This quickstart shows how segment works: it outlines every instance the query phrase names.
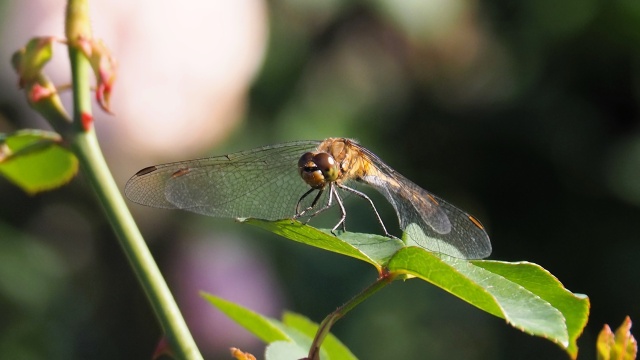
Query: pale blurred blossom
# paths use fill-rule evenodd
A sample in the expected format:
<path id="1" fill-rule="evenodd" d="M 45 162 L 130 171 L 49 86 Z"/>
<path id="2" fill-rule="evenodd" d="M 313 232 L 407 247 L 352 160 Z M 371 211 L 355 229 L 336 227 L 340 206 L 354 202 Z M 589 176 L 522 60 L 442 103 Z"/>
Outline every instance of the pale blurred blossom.
<path id="1" fill-rule="evenodd" d="M 112 99 L 112 109 L 115 115 L 100 114 L 96 107 L 96 119 L 103 146 L 109 158 L 125 162 L 127 171 L 151 161 L 177 160 L 188 156 L 201 155 L 225 137 L 242 118 L 248 88 L 261 63 L 265 52 L 268 29 L 266 4 L 260 0 L 222 1 L 191 0 L 180 2 L 161 0 L 124 1 L 120 0 L 96 0 L 89 3 L 95 37 L 103 39 L 118 61 L 118 76 Z M 65 0 L 32 0 L 27 2 L 15 2 L 5 5 L 5 11 L 11 12 L 3 28 L 2 54 L 10 54 L 33 36 L 52 35 L 63 37 Z M 59 47 L 53 62 L 46 67 L 56 84 L 70 83 L 68 61 L 63 47 Z M 125 161 L 135 161 L 136 165 L 128 165 Z"/>

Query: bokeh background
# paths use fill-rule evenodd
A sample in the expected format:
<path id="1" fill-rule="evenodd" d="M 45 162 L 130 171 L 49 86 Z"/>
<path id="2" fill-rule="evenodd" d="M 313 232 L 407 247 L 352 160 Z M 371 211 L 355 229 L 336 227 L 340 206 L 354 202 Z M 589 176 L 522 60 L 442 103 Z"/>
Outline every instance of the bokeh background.
<path id="1" fill-rule="evenodd" d="M 343 136 L 356 138 L 408 178 L 480 218 L 489 230 L 494 250 L 491 259 L 536 262 L 558 277 L 569 290 L 589 295 L 592 305 L 589 323 L 579 342 L 581 359 L 593 359 L 596 335 L 606 322 L 616 328 L 627 314 L 639 321 L 640 279 L 640 3 L 636 1 L 539 1 L 406 0 L 344 1 L 248 0 L 232 1 L 91 1 L 95 35 L 105 40 L 119 61 L 119 77 L 112 100 L 115 116 L 96 112 L 96 127 L 108 161 L 121 187 L 136 170 L 152 164 L 219 154 L 290 140 Z M 32 197 L 0 178 L 0 355 L 8 359 L 149 359 L 161 331 L 85 178 L 81 174 L 66 187 Z M 201 289 L 277 318 L 285 308 L 318 321 L 376 278 L 375 269 L 351 259 L 294 243 L 238 223 L 181 212 L 130 205 L 207 359 L 227 359 L 230 345 L 261 354 L 263 345 L 207 305 L 197 294 Z M 438 359 L 563 359 L 567 357 L 555 344 L 523 333 L 422 281 L 396 282 L 360 306 L 334 327 L 334 333 L 361 359 L 421 358 Z M 9 64 L 10 55 L 35 35 L 63 35 L 64 2 L 47 0 L 0 1 L 0 133 L 28 127 L 49 128 L 45 122 L 27 108 Z M 350 229 L 372 232 L 380 230 L 364 204 L 350 199 L 348 205 Z M 58 85 L 70 82 L 65 48 L 61 46 L 47 70 Z M 396 222 L 390 205 L 379 205 L 387 224 Z"/>

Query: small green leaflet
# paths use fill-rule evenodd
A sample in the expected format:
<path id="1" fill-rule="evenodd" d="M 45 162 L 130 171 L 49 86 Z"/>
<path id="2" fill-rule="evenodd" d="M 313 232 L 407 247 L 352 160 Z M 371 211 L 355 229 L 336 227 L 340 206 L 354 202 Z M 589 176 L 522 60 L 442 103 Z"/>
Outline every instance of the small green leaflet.
<path id="1" fill-rule="evenodd" d="M 10 181 L 18 186 L 28 193 L 32 194 L 57 188 L 69 182 L 76 175 L 78 168 L 78 161 L 74 154 L 60 145 L 61 137 L 56 133 L 37 130 L 23 130 L 9 135 L 0 134 L 0 173 Z"/>

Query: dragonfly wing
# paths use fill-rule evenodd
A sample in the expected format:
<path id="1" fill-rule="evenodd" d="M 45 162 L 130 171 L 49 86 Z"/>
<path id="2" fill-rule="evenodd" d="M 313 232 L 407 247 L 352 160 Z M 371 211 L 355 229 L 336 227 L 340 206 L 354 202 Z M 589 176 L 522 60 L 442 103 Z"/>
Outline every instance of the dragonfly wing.
<path id="1" fill-rule="evenodd" d="M 391 203 L 397 214 L 401 228 L 412 242 L 431 251 L 466 259 L 477 259 L 489 256 L 491 252 L 491 246 L 489 238 L 484 229 L 477 220 L 461 210 L 423 189 L 391 168 L 369 150 L 357 144 L 354 144 L 362 155 L 366 157 L 371 165 L 366 173 L 362 176 L 360 180 L 376 189 Z"/>
<path id="2" fill-rule="evenodd" d="M 131 200 L 140 204 L 154 207 L 182 209 L 217 217 L 253 217 L 271 220 L 286 218 L 294 215 L 297 201 L 309 188 L 298 175 L 297 162 L 302 154 L 317 147 L 319 141 L 300 141 L 259 148 L 217 157 L 159 165 L 142 170 L 128 181 L 125 187 L 125 194 Z M 308 197 L 307 202 L 311 201 L 313 197 Z"/>
<path id="3" fill-rule="evenodd" d="M 399 213 L 403 227 L 410 239 L 419 245 L 431 250 L 459 258 L 474 259 L 486 258 L 491 252 L 491 244 L 488 236 L 477 220 L 458 208 L 416 186 L 416 192 L 419 191 L 431 201 L 435 201 L 438 214 L 437 218 L 443 215 L 447 217 L 450 224 L 450 231 L 446 232 L 437 231 L 432 225 L 434 216 L 421 210 L 421 204 L 409 199 L 398 200 L 403 202 L 404 212 Z M 398 193 L 397 197 L 402 196 Z"/>
<path id="4" fill-rule="evenodd" d="M 461 210 L 423 189 L 395 172 L 392 178 L 384 179 L 383 175 L 366 177 L 362 179 L 384 195 L 394 208 L 397 214 L 401 229 L 405 231 L 409 241 L 429 250 L 459 258 L 470 259 L 477 259 L 489 256 L 491 252 L 491 244 L 488 236 L 477 220 Z"/>

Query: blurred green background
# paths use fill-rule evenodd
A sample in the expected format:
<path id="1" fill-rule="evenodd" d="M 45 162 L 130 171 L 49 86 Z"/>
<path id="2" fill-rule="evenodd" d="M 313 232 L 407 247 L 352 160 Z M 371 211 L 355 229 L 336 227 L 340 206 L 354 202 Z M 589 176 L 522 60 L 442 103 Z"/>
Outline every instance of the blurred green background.
<path id="1" fill-rule="evenodd" d="M 196 23 L 172 3 L 91 2 L 97 37 L 104 37 L 120 63 L 120 80 L 114 95 L 116 117 L 97 114 L 98 131 L 110 165 L 121 187 L 135 171 L 151 164 L 241 150 L 284 141 L 342 136 L 356 138 L 404 176 L 483 220 L 492 239 L 494 260 L 536 262 L 551 272 L 571 291 L 589 295 L 592 306 L 589 324 L 579 342 L 581 359 L 593 359 L 596 336 L 606 322 L 616 328 L 626 315 L 640 319 L 640 62 L 640 2 L 583 0 L 526 2 L 453 0 L 357 2 L 276 0 L 266 3 L 248 0 L 199 11 L 204 20 Z M 0 354 L 6 359 L 149 359 L 161 332 L 159 327 L 85 179 L 81 175 L 68 186 L 32 197 L 0 178 Z M 130 205 L 207 358 L 227 358 L 230 345 L 261 355 L 262 344 L 209 308 L 197 294 L 202 289 L 277 318 L 285 308 L 319 320 L 375 279 L 375 270 L 354 260 L 290 242 L 246 226 L 192 214 L 144 208 Z M 564 359 L 567 355 L 545 339 L 531 337 L 419 280 L 395 283 L 360 306 L 335 326 L 333 331 L 360 359 L 420 358 L 437 359 Z M 9 66 L 9 56 L 32 36 L 62 33 L 63 2 L 37 1 L 26 3 L 4 0 L 1 6 L 0 132 L 47 125 L 26 107 Z M 348 199 L 349 229 L 378 233 L 378 226 L 364 204 Z M 226 84 L 206 77 L 209 73 L 233 74 L 234 65 L 253 58 L 242 78 Z M 171 125 L 178 129 L 152 153 L 144 142 Z M 202 78 L 221 89 L 216 97 L 190 84 Z M 387 224 L 396 222 L 390 205 L 378 205 Z M 149 69 L 159 84 L 151 84 L 136 77 Z M 179 37 L 167 40 L 151 23 Z M 52 76 L 61 84 L 68 82 L 68 71 Z M 205 131 L 197 121 L 221 127 Z M 126 126 L 140 126 L 140 134 L 132 135 Z M 220 64 L 231 53 L 238 57 Z M 64 60 L 64 47 L 56 55 Z"/>

